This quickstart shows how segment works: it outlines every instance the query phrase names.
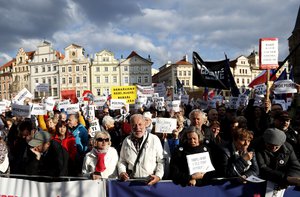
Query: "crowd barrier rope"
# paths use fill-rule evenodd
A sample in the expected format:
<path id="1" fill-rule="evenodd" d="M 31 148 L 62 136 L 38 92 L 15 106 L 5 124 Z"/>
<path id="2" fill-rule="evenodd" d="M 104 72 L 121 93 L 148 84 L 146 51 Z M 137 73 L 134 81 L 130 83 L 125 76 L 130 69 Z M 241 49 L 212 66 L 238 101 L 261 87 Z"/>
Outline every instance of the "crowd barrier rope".
<path id="1" fill-rule="evenodd" d="M 104 180 L 89 180 L 84 177 L 59 177 L 65 181 L 49 182 L 32 181 L 33 178 L 48 178 L 50 177 L 19 175 L 13 175 L 19 178 L 12 178 L 12 175 L 1 175 L 0 180 L 0 197 L 77 197 L 121 197 L 177 197 L 200 196 L 207 196 L 212 197 L 216 196 L 245 197 L 261 197 L 266 196 L 266 182 L 260 183 L 253 183 L 239 184 L 228 181 L 223 181 L 215 184 L 199 187 L 194 187 L 190 186 L 184 187 L 174 184 L 172 181 L 166 180 L 161 181 L 153 186 L 149 186 L 141 180 L 134 180 L 123 182 L 116 180 L 102 179 Z M 298 187 L 291 186 L 284 191 L 283 196 L 288 197 L 300 197 L 300 192 Z"/>

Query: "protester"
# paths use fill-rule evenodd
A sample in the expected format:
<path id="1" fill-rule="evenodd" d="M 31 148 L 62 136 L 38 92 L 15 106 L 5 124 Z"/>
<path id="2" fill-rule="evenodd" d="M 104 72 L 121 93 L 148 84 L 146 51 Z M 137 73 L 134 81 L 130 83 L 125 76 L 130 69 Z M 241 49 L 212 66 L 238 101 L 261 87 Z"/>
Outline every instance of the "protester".
<path id="1" fill-rule="evenodd" d="M 82 172 L 83 176 L 85 176 L 89 177 L 94 180 L 102 178 L 117 178 L 118 176 L 117 172 L 118 154 L 115 148 L 111 147 L 111 139 L 109 133 L 105 131 L 100 131 L 102 132 L 97 132 L 95 135 L 94 146 L 92 150 L 88 153 L 86 155 L 83 164 Z"/>
<path id="2" fill-rule="evenodd" d="M 219 122 L 217 121 L 213 121 L 209 123 L 211 124 L 210 125 L 209 127 L 214 136 L 215 140 L 216 145 L 217 144 L 221 144 L 224 143 L 224 140 L 221 138 L 220 133 L 221 126 Z"/>
<path id="3" fill-rule="evenodd" d="M 121 148 L 122 139 L 122 135 L 119 128 L 116 127 L 116 125 L 115 120 L 109 115 L 107 115 L 103 117 L 102 123 L 103 131 L 108 131 L 111 137 L 111 146 L 113 147 L 119 152 Z"/>
<path id="4" fill-rule="evenodd" d="M 29 152 L 33 153 L 34 157 L 27 155 L 25 168 L 26 174 L 33 175 L 41 175 L 54 177 L 63 176 L 68 176 L 68 161 L 69 157 L 67 152 L 56 140 L 51 140 L 51 136 L 48 132 L 44 131 L 37 131 L 34 135 L 32 139 L 28 143 L 31 148 Z"/>
<path id="5" fill-rule="evenodd" d="M 222 165 L 222 175 L 226 177 L 239 177 L 239 181 L 244 182 L 248 177 L 252 175 L 258 177 L 259 173 L 259 170 L 254 151 L 249 149 L 249 145 L 253 138 L 253 132 L 247 129 L 243 128 L 237 128 L 233 133 L 233 141 L 228 143 L 221 146 L 222 153 L 222 157 L 220 159 L 219 165 Z"/>
<path id="6" fill-rule="evenodd" d="M 151 112 L 147 111 L 143 113 L 143 116 L 145 120 L 146 124 L 146 129 L 148 133 L 153 133 L 153 129 L 154 129 L 152 122 L 152 116 Z"/>
<path id="7" fill-rule="evenodd" d="M 118 170 L 120 179 L 125 181 L 131 178 L 145 178 L 148 185 L 152 185 L 156 183 L 163 178 L 164 171 L 163 164 L 164 166 L 163 156 L 163 151 L 162 146 L 158 137 L 150 133 L 146 132 L 146 124 L 144 119 L 141 114 L 135 114 L 131 116 L 130 121 L 132 132 L 130 136 L 126 137 L 123 143 L 120 154 L 120 158 L 118 164 Z"/>
<path id="8" fill-rule="evenodd" d="M 0 133 L 0 174 L 9 174 L 10 172 L 9 162 L 8 153 L 8 148 L 5 141 L 4 140 L 5 136 L 4 133 Z"/>
<path id="9" fill-rule="evenodd" d="M 172 155 L 170 165 L 170 177 L 175 184 L 179 184 L 183 186 L 199 186 L 209 184 L 210 179 L 213 177 L 214 173 L 210 172 L 201 171 L 191 174 L 189 172 L 189 166 L 187 160 L 187 155 L 190 155 L 198 153 L 209 152 L 209 148 L 203 142 L 204 138 L 200 131 L 200 129 L 194 126 L 190 126 L 186 131 L 183 136 L 181 145 L 178 147 L 176 149 Z"/>
<path id="10" fill-rule="evenodd" d="M 278 129 L 274 128 L 269 128 L 264 132 L 263 136 L 263 140 L 259 147 L 256 148 L 256 154 L 258 163 L 260 170 L 260 175 L 263 179 L 274 182 L 274 183 L 278 184 L 279 188 L 285 188 L 289 185 L 295 185 L 300 186 L 300 164 L 291 145 L 286 142 L 286 136 L 284 132 Z"/>

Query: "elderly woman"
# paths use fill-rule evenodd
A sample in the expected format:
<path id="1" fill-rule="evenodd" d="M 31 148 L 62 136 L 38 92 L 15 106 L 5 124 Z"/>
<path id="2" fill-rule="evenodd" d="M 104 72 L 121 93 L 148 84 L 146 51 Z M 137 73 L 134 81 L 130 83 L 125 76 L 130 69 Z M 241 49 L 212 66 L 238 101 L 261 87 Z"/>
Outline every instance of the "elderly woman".
<path id="1" fill-rule="evenodd" d="M 218 163 L 222 165 L 222 172 L 224 176 L 229 177 L 240 177 L 242 182 L 244 182 L 246 178 L 252 175 L 258 176 L 259 172 L 258 166 L 254 152 L 248 149 L 251 142 L 253 138 L 253 134 L 250 130 L 243 128 L 239 128 L 233 132 L 233 141 L 226 144 L 222 147 L 222 154 L 221 161 Z"/>
<path id="2" fill-rule="evenodd" d="M 100 131 L 102 132 L 98 132 L 95 134 L 94 143 L 94 148 L 88 153 L 86 155 L 84 159 L 82 170 L 83 176 L 87 176 L 92 178 L 94 180 L 102 178 L 117 178 L 117 168 L 116 168 L 118 160 L 118 154 L 115 148 L 111 147 L 111 138 L 108 132 L 104 131 Z"/>
<path id="3" fill-rule="evenodd" d="M 187 159 L 187 155 L 191 155 L 199 153 L 209 152 L 209 148 L 202 142 L 204 138 L 200 131 L 197 127 L 191 126 L 186 131 L 183 136 L 181 145 L 177 147 L 172 155 L 170 163 L 170 177 L 175 184 L 179 184 L 183 186 L 198 186 L 206 184 L 209 184 L 209 180 L 211 179 L 215 172 L 197 172 L 190 175 L 189 168 Z"/>

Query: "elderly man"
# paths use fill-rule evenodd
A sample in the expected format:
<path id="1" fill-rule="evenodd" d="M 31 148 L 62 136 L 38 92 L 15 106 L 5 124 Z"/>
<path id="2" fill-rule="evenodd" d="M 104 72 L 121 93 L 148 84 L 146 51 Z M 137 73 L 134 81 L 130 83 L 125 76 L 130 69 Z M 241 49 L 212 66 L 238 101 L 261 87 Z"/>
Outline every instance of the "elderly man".
<path id="1" fill-rule="evenodd" d="M 130 119 L 130 123 L 132 130 L 131 135 L 125 138 L 123 142 L 120 154 L 120 158 L 118 164 L 118 168 L 120 179 L 125 181 L 131 178 L 146 178 L 148 185 L 152 185 L 158 182 L 163 176 L 164 172 L 163 149 L 160 141 L 158 137 L 150 133 L 146 132 L 145 119 L 141 114 L 133 114 Z"/>
<path id="2" fill-rule="evenodd" d="M 44 131 L 40 131 L 35 133 L 33 137 L 28 143 L 30 149 L 33 154 L 28 153 L 25 157 L 26 162 L 25 169 L 26 173 L 32 175 L 40 175 L 56 177 L 61 176 L 68 176 L 68 162 L 69 156 L 65 149 L 57 142 L 55 140 L 51 140 L 51 136 L 48 132 Z"/>

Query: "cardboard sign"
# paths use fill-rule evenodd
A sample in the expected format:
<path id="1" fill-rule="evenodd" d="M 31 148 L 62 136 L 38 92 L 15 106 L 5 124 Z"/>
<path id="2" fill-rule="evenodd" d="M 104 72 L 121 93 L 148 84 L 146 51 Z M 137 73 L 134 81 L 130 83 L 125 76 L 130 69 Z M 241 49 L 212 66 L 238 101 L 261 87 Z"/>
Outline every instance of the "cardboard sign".
<path id="1" fill-rule="evenodd" d="M 126 103 L 130 104 L 134 104 L 135 100 L 137 97 L 137 90 L 136 86 L 113 86 L 111 89 L 111 98 L 114 99 L 118 99 L 118 100 L 122 99 L 126 100 Z"/>
<path id="2" fill-rule="evenodd" d="M 178 128 L 177 127 L 177 119 L 173 118 L 156 118 L 155 131 L 157 133 L 172 133 L 174 129 Z"/>
<path id="3" fill-rule="evenodd" d="M 15 116 L 23 117 L 27 117 L 29 118 L 31 114 L 31 106 L 29 105 L 21 105 L 14 103 L 12 105 L 12 114 Z"/>
<path id="4" fill-rule="evenodd" d="M 14 100 L 16 103 L 23 104 L 23 103 L 26 98 L 33 98 L 33 95 L 25 88 L 24 88 L 15 96 Z"/>
<path id="5" fill-rule="evenodd" d="M 37 85 L 36 83 L 36 88 L 34 89 L 38 92 L 49 92 L 49 84 L 43 83 L 38 83 Z"/>
<path id="6" fill-rule="evenodd" d="M 213 171 L 215 170 L 211 162 L 211 160 L 208 152 L 202 152 L 204 153 L 200 153 L 188 155 L 186 156 L 189 169 L 190 176 L 191 175 L 195 173 L 198 172 L 206 173 L 207 172 Z"/>
<path id="7" fill-rule="evenodd" d="M 43 104 L 33 104 L 32 107 L 31 111 L 31 115 L 46 115 L 47 113 L 46 106 Z"/>
<path id="8" fill-rule="evenodd" d="M 126 100 L 122 99 L 112 99 L 110 100 L 110 104 L 109 108 L 113 110 L 120 109 L 126 105 Z"/>
<path id="9" fill-rule="evenodd" d="M 274 98 L 273 103 L 278 104 L 280 104 L 284 112 L 285 111 L 289 108 L 288 107 L 286 103 L 285 100 L 280 100 L 282 99 L 278 100 L 280 99 L 275 99 Z"/>
<path id="10" fill-rule="evenodd" d="M 96 132 L 100 132 L 101 131 L 99 121 L 98 119 L 94 119 L 94 120 L 90 122 L 90 129 L 91 129 L 90 133 L 89 133 L 91 137 L 94 137 L 96 133 Z"/>
<path id="11" fill-rule="evenodd" d="M 68 114 L 77 114 L 80 110 L 78 102 L 77 104 L 69 104 L 66 106 L 66 110 Z"/>
<path id="12" fill-rule="evenodd" d="M 0 103 L 0 110 L 1 114 L 3 112 L 5 112 L 6 108 L 6 102 L 2 101 Z"/>
<path id="13" fill-rule="evenodd" d="M 89 119 L 90 119 L 94 120 L 95 118 L 95 105 L 87 105 L 85 109 L 86 111 L 85 117 Z"/>

